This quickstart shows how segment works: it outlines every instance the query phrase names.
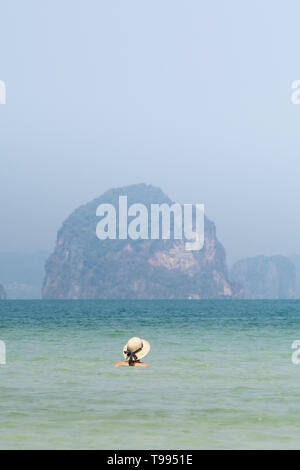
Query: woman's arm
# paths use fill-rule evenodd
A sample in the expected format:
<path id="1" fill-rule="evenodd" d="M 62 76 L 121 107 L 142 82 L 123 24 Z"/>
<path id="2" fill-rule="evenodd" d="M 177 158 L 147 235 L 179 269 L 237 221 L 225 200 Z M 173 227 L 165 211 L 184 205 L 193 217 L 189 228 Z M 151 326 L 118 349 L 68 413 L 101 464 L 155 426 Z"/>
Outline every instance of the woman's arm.
<path id="1" fill-rule="evenodd" d="M 143 367 L 150 366 L 150 364 L 148 364 L 140 362 L 136 362 L 134 365 L 135 367 L 140 366 L 138 367 Z"/>
<path id="2" fill-rule="evenodd" d="M 151 365 L 149 364 L 139 362 L 135 362 L 133 366 L 134 367 L 145 367 Z M 129 366 L 129 365 L 128 361 L 122 361 L 117 363 L 116 362 L 115 367 L 124 366 Z"/>

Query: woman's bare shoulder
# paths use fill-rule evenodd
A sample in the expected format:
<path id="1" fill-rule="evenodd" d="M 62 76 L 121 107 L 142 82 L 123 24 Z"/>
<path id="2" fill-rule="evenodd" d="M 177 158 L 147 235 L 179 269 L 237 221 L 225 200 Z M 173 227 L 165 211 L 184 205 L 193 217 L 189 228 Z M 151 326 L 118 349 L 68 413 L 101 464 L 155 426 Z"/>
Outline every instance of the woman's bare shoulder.
<path id="1" fill-rule="evenodd" d="M 141 363 L 137 362 L 136 362 L 134 366 L 137 367 L 137 366 L 142 367 L 150 366 L 150 364 L 148 364 L 140 362 Z"/>
<path id="2" fill-rule="evenodd" d="M 121 361 L 117 363 L 116 362 L 115 367 L 124 366 L 129 366 L 129 365 L 128 361 Z M 143 363 L 139 362 L 136 362 L 134 365 L 134 367 L 143 367 L 150 366 L 150 364 Z"/>

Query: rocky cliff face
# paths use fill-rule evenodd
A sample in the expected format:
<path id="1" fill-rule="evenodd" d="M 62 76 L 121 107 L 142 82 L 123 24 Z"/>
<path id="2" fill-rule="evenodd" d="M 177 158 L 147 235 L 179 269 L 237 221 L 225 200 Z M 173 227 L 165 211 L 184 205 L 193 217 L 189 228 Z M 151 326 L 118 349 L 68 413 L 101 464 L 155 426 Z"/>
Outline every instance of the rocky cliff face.
<path id="1" fill-rule="evenodd" d="M 239 261 L 232 266 L 230 273 L 230 278 L 241 287 L 240 297 L 247 299 L 291 299 L 295 297 L 296 275 L 295 267 L 289 259 L 283 256 L 273 256 L 271 257 L 259 256 L 252 258 L 244 259 Z"/>
<path id="2" fill-rule="evenodd" d="M 229 282 L 224 249 L 217 239 L 215 225 L 205 217 L 205 239 L 204 248 L 199 251 L 186 251 L 184 240 L 108 240 L 99 240 L 96 236 L 96 226 L 100 219 L 96 215 L 96 210 L 100 203 L 110 203 L 118 207 L 119 195 L 127 195 L 128 206 L 134 203 L 142 203 L 148 207 L 155 203 L 173 203 L 160 189 L 144 184 L 109 190 L 97 199 L 75 210 L 65 222 L 58 233 L 56 247 L 46 264 L 46 274 L 42 294 L 43 298 L 72 299 L 98 298 L 103 299 L 172 299 L 181 298 L 194 299 L 217 298 L 231 298 L 237 294 L 233 283 Z"/>
<path id="3" fill-rule="evenodd" d="M 0 300 L 5 300 L 7 298 L 6 293 L 3 286 L 0 284 Z"/>

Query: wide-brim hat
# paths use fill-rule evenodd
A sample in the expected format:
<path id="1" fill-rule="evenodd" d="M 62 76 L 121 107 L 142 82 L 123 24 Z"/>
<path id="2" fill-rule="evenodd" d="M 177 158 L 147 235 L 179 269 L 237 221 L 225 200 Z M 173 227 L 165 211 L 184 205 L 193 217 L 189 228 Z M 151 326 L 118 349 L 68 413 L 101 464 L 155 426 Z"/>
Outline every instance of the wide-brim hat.
<path id="1" fill-rule="evenodd" d="M 129 358 L 129 354 L 128 356 L 127 351 L 131 353 L 135 353 L 137 360 L 139 360 L 146 356 L 149 352 L 151 348 L 150 344 L 147 340 L 138 338 L 139 337 L 133 337 L 126 343 L 123 349 L 123 355 L 126 360 L 130 359 Z"/>

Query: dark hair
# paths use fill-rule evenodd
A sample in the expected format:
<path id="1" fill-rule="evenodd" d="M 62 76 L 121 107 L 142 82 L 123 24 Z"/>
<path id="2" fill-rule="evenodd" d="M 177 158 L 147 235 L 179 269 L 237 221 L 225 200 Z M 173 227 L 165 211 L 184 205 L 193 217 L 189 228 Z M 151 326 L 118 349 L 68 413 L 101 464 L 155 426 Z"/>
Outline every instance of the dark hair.
<path id="1" fill-rule="evenodd" d="M 142 350 L 143 346 L 143 344 L 142 343 L 142 347 L 137 349 L 136 351 L 131 352 L 127 349 L 128 350 L 124 351 L 124 354 L 126 354 L 128 358 L 129 366 L 133 366 L 134 364 L 134 362 L 139 362 L 138 357 L 137 359 L 136 353 Z"/>

